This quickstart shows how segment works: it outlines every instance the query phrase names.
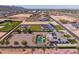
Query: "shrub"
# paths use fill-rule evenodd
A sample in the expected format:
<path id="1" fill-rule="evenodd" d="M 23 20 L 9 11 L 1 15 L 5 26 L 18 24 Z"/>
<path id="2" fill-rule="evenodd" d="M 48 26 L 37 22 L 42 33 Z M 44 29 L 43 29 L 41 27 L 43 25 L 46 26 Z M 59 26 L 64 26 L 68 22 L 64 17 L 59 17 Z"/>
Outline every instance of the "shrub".
<path id="1" fill-rule="evenodd" d="M 14 41 L 14 45 L 18 45 L 19 43 L 20 42 Z"/>
<path id="2" fill-rule="evenodd" d="M 28 32 L 31 33 L 32 33 L 31 29 L 28 29 Z"/>
<path id="3" fill-rule="evenodd" d="M 21 32 L 20 29 L 17 29 L 17 31 L 20 35 Z"/>
<path id="4" fill-rule="evenodd" d="M 55 25 L 56 30 L 63 30 L 63 28 L 59 25 Z"/>
<path id="5" fill-rule="evenodd" d="M 22 41 L 22 45 L 27 45 L 27 41 Z"/>
<path id="6" fill-rule="evenodd" d="M 10 43 L 7 39 L 5 42 L 6 45 L 10 44 Z"/>
<path id="7" fill-rule="evenodd" d="M 23 32 L 26 33 L 27 33 L 27 29 L 24 29 Z"/>
<path id="8" fill-rule="evenodd" d="M 0 44 L 3 45 L 4 45 L 4 40 L 2 40 L 1 42 L 0 40 Z"/>
<path id="9" fill-rule="evenodd" d="M 54 32 L 52 30 L 48 29 L 47 32 Z"/>
<path id="10" fill-rule="evenodd" d="M 66 38 L 72 37 L 68 34 L 64 34 L 64 37 L 68 37 Z"/>

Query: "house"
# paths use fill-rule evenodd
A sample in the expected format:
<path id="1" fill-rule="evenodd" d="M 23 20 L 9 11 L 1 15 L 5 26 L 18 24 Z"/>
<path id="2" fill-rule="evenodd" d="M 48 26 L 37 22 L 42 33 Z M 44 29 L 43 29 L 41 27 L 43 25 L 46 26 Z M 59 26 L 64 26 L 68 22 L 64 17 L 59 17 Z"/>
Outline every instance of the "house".
<path id="1" fill-rule="evenodd" d="M 72 23 L 72 26 L 76 27 L 74 28 L 79 28 L 79 21 L 75 22 L 77 23 Z"/>

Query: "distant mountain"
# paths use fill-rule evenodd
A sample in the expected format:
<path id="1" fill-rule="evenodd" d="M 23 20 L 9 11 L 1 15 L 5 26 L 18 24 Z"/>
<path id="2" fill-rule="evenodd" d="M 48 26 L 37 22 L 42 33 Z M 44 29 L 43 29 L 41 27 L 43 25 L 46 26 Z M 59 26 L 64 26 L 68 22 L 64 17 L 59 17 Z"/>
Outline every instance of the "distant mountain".
<path id="1" fill-rule="evenodd" d="M 0 5 L 0 13 L 5 13 L 3 14 L 7 13 L 11 13 L 9 14 L 15 13 L 22 12 L 26 13 L 24 12 L 36 10 L 39 11 L 39 10 L 44 11 L 56 11 L 66 13 L 79 13 L 79 9 L 28 9 L 18 6 L 12 6 Z"/>
<path id="2" fill-rule="evenodd" d="M 26 11 L 26 9 L 22 7 L 12 6 L 8 6 L 0 5 L 0 11 Z"/>

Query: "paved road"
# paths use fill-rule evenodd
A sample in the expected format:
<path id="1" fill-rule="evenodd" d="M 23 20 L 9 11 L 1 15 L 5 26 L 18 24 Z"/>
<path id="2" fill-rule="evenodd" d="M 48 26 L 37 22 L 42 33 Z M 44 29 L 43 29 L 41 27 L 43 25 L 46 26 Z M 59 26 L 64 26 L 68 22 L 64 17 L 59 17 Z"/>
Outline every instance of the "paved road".
<path id="1" fill-rule="evenodd" d="M 77 39 L 79 40 L 79 37 L 67 28 L 60 22 L 56 20 L 50 16 L 52 20 L 59 24 L 60 25 L 71 34 Z"/>
<path id="2" fill-rule="evenodd" d="M 37 22 L 24 22 L 20 24 L 49 24 L 49 21 L 43 21 L 45 22 L 39 21 Z"/>

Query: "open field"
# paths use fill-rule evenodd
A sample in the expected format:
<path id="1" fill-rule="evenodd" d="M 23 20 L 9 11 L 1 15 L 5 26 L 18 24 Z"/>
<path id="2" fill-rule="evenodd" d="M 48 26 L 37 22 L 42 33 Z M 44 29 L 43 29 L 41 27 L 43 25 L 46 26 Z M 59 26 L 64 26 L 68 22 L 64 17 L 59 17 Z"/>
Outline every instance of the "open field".
<path id="1" fill-rule="evenodd" d="M 30 17 L 32 14 L 16 14 L 18 15 L 9 16 L 10 18 L 14 18 L 21 19 Z"/>

